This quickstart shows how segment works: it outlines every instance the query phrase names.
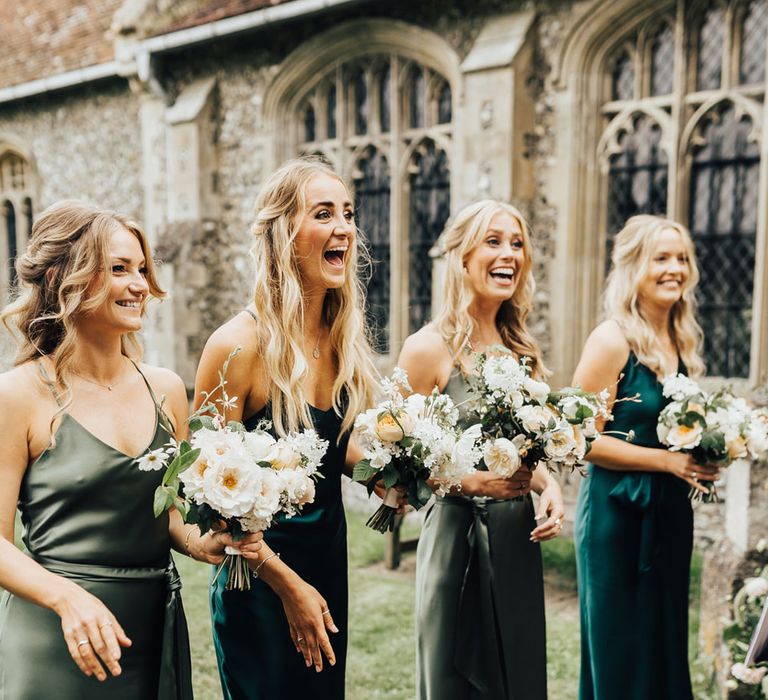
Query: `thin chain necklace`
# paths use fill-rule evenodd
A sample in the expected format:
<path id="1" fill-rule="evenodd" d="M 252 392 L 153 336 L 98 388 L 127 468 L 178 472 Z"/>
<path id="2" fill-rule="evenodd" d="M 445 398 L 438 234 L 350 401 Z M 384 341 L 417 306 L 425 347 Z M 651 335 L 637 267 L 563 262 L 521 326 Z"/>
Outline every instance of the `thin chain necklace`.
<path id="1" fill-rule="evenodd" d="M 111 384 L 104 384 L 93 379 L 89 378 L 75 370 L 71 370 L 71 372 L 85 381 L 89 383 L 106 389 L 111 392 L 115 386 L 117 386 L 122 380 L 124 376 L 120 376 L 116 381 Z"/>
<path id="2" fill-rule="evenodd" d="M 320 359 L 321 355 L 320 349 L 319 344 L 320 346 L 320 340 L 322 333 L 322 326 L 321 326 L 312 354 L 313 358 L 316 360 Z"/>

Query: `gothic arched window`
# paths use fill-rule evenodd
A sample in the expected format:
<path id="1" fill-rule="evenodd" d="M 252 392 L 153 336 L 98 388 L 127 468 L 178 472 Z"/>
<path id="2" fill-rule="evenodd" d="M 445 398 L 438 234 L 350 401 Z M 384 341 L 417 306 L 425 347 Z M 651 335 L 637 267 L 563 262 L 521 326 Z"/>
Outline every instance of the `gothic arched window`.
<path id="1" fill-rule="evenodd" d="M 28 161 L 15 151 L 0 149 L 0 299 L 7 300 L 9 291 L 17 282 L 15 268 L 15 259 L 24 249 L 31 233 L 33 212 L 31 192 L 31 183 L 32 177 Z"/>

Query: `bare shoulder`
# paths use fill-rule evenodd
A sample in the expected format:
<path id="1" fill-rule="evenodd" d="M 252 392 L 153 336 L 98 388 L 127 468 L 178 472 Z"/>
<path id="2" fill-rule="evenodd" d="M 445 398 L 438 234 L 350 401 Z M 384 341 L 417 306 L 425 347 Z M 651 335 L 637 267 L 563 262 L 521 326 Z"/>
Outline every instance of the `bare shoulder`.
<path id="1" fill-rule="evenodd" d="M 620 327 L 616 321 L 610 319 L 602 322 L 594 329 L 588 338 L 585 347 L 585 351 L 595 352 L 601 355 L 605 358 L 610 358 L 623 364 L 626 360 L 630 347 Z"/>
<path id="2" fill-rule="evenodd" d="M 592 331 L 585 344 L 574 378 L 575 382 L 588 390 L 601 389 L 615 381 L 619 375 L 628 358 L 630 347 L 619 325 L 614 320 L 606 320 L 600 324 Z"/>
<path id="3" fill-rule="evenodd" d="M 236 360 L 232 363 L 232 369 L 252 362 L 257 358 L 256 347 L 256 336 L 254 320 L 247 312 L 241 312 L 214 331 L 207 341 L 203 351 L 203 360 L 208 363 L 214 363 L 221 366 L 233 352 L 237 350 Z"/>
<path id="4" fill-rule="evenodd" d="M 165 395 L 174 399 L 186 400 L 186 387 L 181 377 L 171 370 L 162 367 L 141 363 L 140 369 L 157 395 Z"/>
<path id="5" fill-rule="evenodd" d="M 0 404 L 4 413 L 18 417 L 22 414 L 29 416 L 36 405 L 40 404 L 40 399 L 53 402 L 53 398 L 50 390 L 46 388 L 33 361 L 29 361 L 0 374 Z"/>
<path id="6" fill-rule="evenodd" d="M 400 355 L 401 359 L 406 358 L 411 362 L 427 362 L 433 365 L 451 361 L 450 354 L 440 333 L 432 325 L 427 325 L 408 337 L 404 342 Z"/>

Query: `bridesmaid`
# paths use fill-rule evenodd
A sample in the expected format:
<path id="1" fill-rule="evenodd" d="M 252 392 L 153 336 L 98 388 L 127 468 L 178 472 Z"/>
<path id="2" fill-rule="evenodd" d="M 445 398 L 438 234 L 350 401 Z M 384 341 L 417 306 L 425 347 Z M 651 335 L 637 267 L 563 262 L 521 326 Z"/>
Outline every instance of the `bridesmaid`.
<path id="1" fill-rule="evenodd" d="M 417 551 L 416 612 L 417 642 L 417 689 L 419 700 L 543 700 L 547 698 L 544 599 L 540 542 L 559 535 L 563 520 L 562 496 L 557 482 L 542 465 L 532 472 L 523 468 L 508 480 L 483 470 L 465 478 L 455 495 L 438 498 L 426 516 Z M 539 348 L 525 326 L 534 290 L 531 244 L 528 229 L 518 209 L 496 201 L 482 201 L 463 208 L 445 237 L 446 273 L 443 309 L 435 320 L 405 340 L 398 364 L 407 370 L 413 391 L 429 395 L 435 386 L 460 405 L 470 397 L 467 377 L 472 370 L 472 354 L 502 344 L 518 357 L 529 356 L 535 377 L 546 375 Z M 529 493 L 531 488 L 541 495 L 538 519 Z M 523 501 L 509 500 L 523 495 Z M 461 422 L 468 426 L 466 413 Z"/>
<path id="2" fill-rule="evenodd" d="M 222 575 L 212 587 L 210 599 L 215 645 L 225 699 L 244 700 L 323 698 L 329 700 L 344 698 L 347 635 L 347 558 L 346 525 L 341 495 L 341 472 L 351 473 L 352 456 L 347 457 L 348 438 L 356 415 L 370 406 L 375 388 L 374 368 L 363 317 L 363 298 L 357 274 L 358 246 L 352 201 L 345 183 L 326 165 L 315 158 L 290 161 L 270 177 L 258 195 L 253 247 L 256 275 L 251 305 L 213 333 L 204 350 L 197 377 L 196 394 L 217 385 L 219 368 L 236 345 L 243 349 L 228 368 L 228 392 L 239 399 L 227 418 L 243 420 L 248 429 L 269 418 L 277 435 L 311 426 L 330 444 L 320 470 L 315 501 L 291 519 L 279 519 L 265 534 L 265 545 L 255 566 L 251 592 L 225 591 Z"/>
<path id="3" fill-rule="evenodd" d="M 700 355 L 701 331 L 694 314 L 694 290 L 699 277 L 689 232 L 676 222 L 649 215 L 632 216 L 616 237 L 604 298 L 605 319 L 588 338 L 573 381 L 594 392 L 610 386 L 613 401 L 639 395 L 640 401 L 623 401 L 613 406 L 613 420 L 605 425 L 606 430 L 635 433 L 631 443 L 620 437 L 603 436 L 592 445 L 589 477 L 581 483 L 576 520 L 576 536 L 582 635 L 580 700 L 682 700 L 693 698 L 688 666 L 687 627 L 689 573 L 692 548 L 693 516 L 688 494 L 690 487 L 704 490 L 699 481 L 716 479 L 717 470 L 696 463 L 686 454 L 668 451 L 657 441 L 656 428 L 658 416 L 667 401 L 662 395 L 659 379 L 677 371 L 699 376 L 705 369 Z"/>
<path id="4" fill-rule="evenodd" d="M 219 562 L 230 538 L 223 534 L 200 536 L 174 512 L 155 519 L 151 502 L 162 473 L 143 469 L 135 460 L 148 450 L 161 448 L 169 437 L 160 430 L 157 395 L 167 396 L 168 419 L 182 428 L 188 407 L 182 380 L 166 370 L 137 363 L 141 354 L 134 334 L 140 330 L 147 300 L 164 296 L 157 282 L 147 241 L 137 224 L 125 217 L 75 201 L 63 201 L 44 211 L 35 223 L 28 249 L 15 264 L 23 293 L 0 314 L 5 325 L 16 331 L 21 345 L 15 368 L 0 375 L 0 424 L 4 427 L 0 456 L 0 585 L 7 590 L 0 603 L 0 697 L 16 700 L 56 698 L 139 700 L 192 698 L 186 625 L 179 595 L 180 584 L 169 554 L 171 546 L 204 561 Z M 26 554 L 14 547 L 14 521 L 17 504 L 21 512 Z M 239 545 L 246 556 L 256 556 L 260 534 Z"/>

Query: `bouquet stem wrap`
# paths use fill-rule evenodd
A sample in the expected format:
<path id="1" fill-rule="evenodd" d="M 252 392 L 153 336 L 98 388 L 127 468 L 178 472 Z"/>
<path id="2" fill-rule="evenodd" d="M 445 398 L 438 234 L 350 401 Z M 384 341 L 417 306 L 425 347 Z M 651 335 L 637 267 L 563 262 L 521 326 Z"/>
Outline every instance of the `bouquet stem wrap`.
<path id="1" fill-rule="evenodd" d="M 395 518 L 397 513 L 398 493 L 393 487 L 386 490 L 384 500 L 382 504 L 368 520 L 366 525 L 382 533 L 394 530 Z"/>

